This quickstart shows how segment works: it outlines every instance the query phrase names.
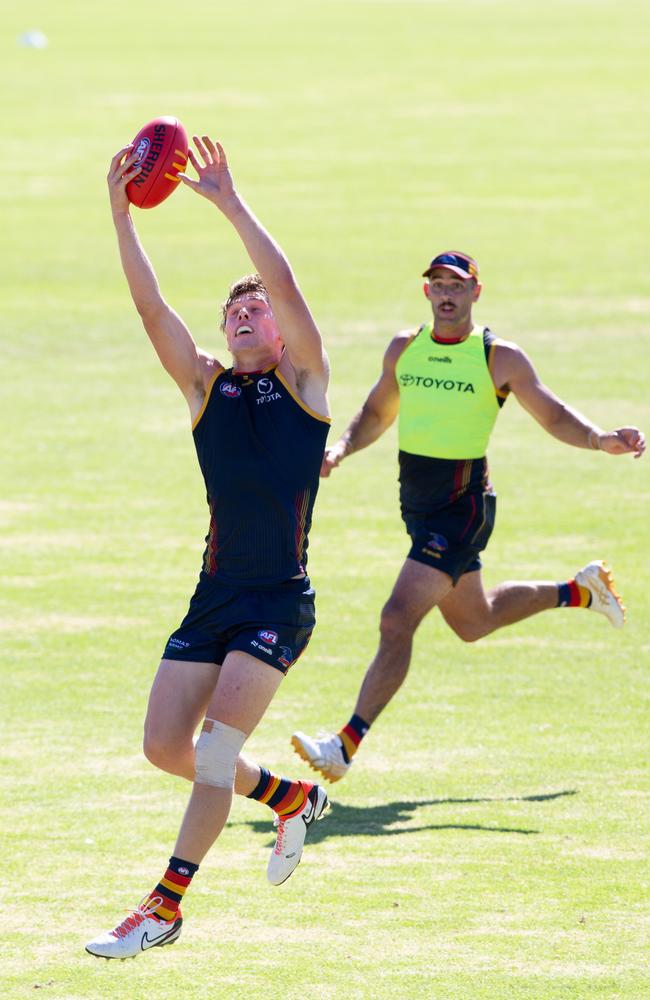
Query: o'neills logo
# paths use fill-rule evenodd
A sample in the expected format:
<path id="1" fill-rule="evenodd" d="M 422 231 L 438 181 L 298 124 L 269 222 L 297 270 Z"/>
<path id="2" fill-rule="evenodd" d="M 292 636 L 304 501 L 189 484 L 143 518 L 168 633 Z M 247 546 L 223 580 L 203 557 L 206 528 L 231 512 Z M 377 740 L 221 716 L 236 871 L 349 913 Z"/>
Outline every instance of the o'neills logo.
<path id="1" fill-rule="evenodd" d="M 400 382 L 404 387 L 419 386 L 426 388 L 433 388 L 446 391 L 469 392 L 475 394 L 475 390 L 472 383 L 467 383 L 455 380 L 420 376 L 415 376 L 408 374 L 404 374 L 399 377 Z"/>
<path id="2" fill-rule="evenodd" d="M 135 164 L 142 166 L 141 172 L 131 181 L 136 186 L 143 185 L 156 164 L 164 149 L 164 140 L 167 128 L 166 124 L 159 124 L 154 127 L 154 138 L 152 142 L 148 138 L 143 137 L 138 144 L 137 151 L 139 157 Z"/>

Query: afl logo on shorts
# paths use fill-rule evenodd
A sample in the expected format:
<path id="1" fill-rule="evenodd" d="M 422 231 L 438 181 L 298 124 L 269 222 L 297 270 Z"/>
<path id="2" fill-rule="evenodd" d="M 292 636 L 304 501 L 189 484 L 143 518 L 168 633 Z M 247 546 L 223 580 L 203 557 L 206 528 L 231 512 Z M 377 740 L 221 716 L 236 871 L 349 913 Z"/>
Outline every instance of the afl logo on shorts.
<path id="1" fill-rule="evenodd" d="M 275 631 L 269 630 L 264 629 L 257 632 L 257 636 L 263 641 L 271 645 L 275 645 L 278 641 L 278 635 Z"/>
<path id="2" fill-rule="evenodd" d="M 138 166 L 145 160 L 151 145 L 149 138 L 143 136 L 139 142 L 136 150 L 137 158 L 133 166 Z"/>
<path id="3" fill-rule="evenodd" d="M 428 547 L 434 551 L 441 552 L 447 551 L 449 543 L 445 537 L 436 533 L 431 533 L 428 540 Z"/>
<path id="4" fill-rule="evenodd" d="M 271 379 L 263 378 L 258 381 L 257 386 L 258 391 L 260 394 L 267 395 L 271 393 L 273 389 L 273 383 Z"/>
<path id="5" fill-rule="evenodd" d="M 235 398 L 241 396 L 241 387 L 229 382 L 225 382 L 220 385 L 220 390 L 221 394 L 228 398 Z"/>

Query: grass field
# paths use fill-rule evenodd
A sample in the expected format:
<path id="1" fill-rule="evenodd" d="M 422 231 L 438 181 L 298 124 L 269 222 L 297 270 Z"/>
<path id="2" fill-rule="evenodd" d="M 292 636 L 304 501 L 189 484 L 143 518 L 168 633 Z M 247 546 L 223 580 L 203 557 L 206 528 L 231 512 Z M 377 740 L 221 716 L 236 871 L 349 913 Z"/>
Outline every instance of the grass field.
<path id="1" fill-rule="evenodd" d="M 0 76 L 5 91 L 1 199 L 5 238 L 2 273 L 2 492 L 0 501 L 4 915 L 0 992 L 3 996 L 132 1000 L 432 998 L 436 1000 L 643 1000 L 649 986 L 649 654 L 648 464 L 569 449 L 549 438 L 511 401 L 500 417 L 489 456 L 501 508 L 486 560 L 485 579 L 565 579 L 594 556 L 609 559 L 630 611 L 622 634 L 587 612 L 550 612 L 471 646 L 461 644 L 433 614 L 418 633 L 411 676 L 366 740 L 351 776 L 333 788 L 331 816 L 316 828 L 299 871 L 279 890 L 265 883 L 272 832 L 266 809 L 237 800 L 226 830 L 192 886 L 179 945 L 126 963 L 96 962 L 82 945 L 152 887 L 167 861 L 189 788 L 153 770 L 139 750 L 147 692 L 165 639 L 183 614 L 198 571 L 207 515 L 183 400 L 153 355 L 132 308 L 118 262 L 104 184 L 110 156 L 152 116 L 176 113 L 191 130 L 220 135 L 242 192 L 288 251 L 326 338 L 333 366 L 333 440 L 362 402 L 391 333 L 427 318 L 418 275 L 435 251 L 457 246 L 480 259 L 485 288 L 476 318 L 524 347 L 556 392 L 606 427 L 629 423 L 649 429 L 649 191 L 650 6 L 638 0 L 484 0 L 207 3 L 27 3 L 4 12 Z M 395 434 L 346 463 L 320 490 L 309 565 L 319 596 L 319 625 L 308 651 L 247 746 L 274 771 L 308 776 L 288 744 L 293 728 L 339 727 L 348 719 L 360 678 L 376 646 L 378 614 L 408 547 L 397 509 Z M 136 221 L 166 293 L 206 349 L 221 351 L 215 310 L 229 281 L 248 268 L 237 240 L 207 204 L 185 189 Z M 16 38 L 31 27 L 47 34 L 44 51 L 19 46 Z"/>

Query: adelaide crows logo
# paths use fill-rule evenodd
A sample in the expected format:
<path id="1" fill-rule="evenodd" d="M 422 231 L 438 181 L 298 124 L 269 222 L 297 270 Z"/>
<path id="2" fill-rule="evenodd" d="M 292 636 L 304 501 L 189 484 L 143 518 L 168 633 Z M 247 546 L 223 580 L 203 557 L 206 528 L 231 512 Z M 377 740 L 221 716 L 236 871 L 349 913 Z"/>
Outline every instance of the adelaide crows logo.
<path id="1" fill-rule="evenodd" d="M 284 666 L 289 667 L 291 666 L 294 660 L 293 652 L 291 648 L 286 646 L 281 646 L 281 655 L 278 660 L 279 663 Z"/>
<path id="2" fill-rule="evenodd" d="M 427 543 L 430 549 L 439 552 L 443 552 L 447 551 L 449 544 L 446 538 L 440 534 L 431 532 Z"/>
<path id="3" fill-rule="evenodd" d="M 241 395 L 242 388 L 230 382 L 225 382 L 220 385 L 220 392 L 226 397 L 231 398 L 235 398 Z"/>

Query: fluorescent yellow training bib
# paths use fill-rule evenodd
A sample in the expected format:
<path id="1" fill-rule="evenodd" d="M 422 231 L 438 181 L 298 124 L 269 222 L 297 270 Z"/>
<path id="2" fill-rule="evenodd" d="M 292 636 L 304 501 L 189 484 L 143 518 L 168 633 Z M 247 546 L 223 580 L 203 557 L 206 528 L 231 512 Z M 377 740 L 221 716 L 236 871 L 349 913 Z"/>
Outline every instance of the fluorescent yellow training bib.
<path id="1" fill-rule="evenodd" d="M 483 328 L 475 327 L 466 340 L 455 344 L 441 344 L 432 338 L 432 322 L 422 327 L 396 363 L 396 373 L 400 394 L 399 431 L 399 446 L 401 450 L 414 454 L 443 459 L 475 459 L 485 456 L 490 435 L 500 408 L 495 387 L 489 371 L 485 353 Z"/>

